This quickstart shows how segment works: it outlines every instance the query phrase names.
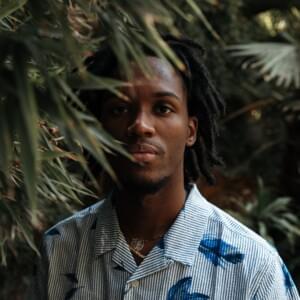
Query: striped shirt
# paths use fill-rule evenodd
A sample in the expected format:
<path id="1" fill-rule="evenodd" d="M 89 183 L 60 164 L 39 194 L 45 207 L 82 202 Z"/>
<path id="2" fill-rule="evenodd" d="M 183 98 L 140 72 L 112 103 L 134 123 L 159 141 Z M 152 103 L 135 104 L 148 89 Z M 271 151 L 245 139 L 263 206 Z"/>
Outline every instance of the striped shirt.
<path id="1" fill-rule="evenodd" d="M 287 269 L 275 249 L 259 236 L 202 197 L 196 186 L 193 186 L 183 208 L 166 234 L 148 254 L 140 265 L 136 264 L 118 224 L 116 212 L 109 197 L 57 224 L 44 234 L 43 247 L 35 289 L 35 299 L 64 300 L 92 300 L 99 299 L 116 300 L 120 299 L 137 300 L 160 300 L 210 299 L 221 300 L 268 300 L 300 299 L 297 290 Z"/>

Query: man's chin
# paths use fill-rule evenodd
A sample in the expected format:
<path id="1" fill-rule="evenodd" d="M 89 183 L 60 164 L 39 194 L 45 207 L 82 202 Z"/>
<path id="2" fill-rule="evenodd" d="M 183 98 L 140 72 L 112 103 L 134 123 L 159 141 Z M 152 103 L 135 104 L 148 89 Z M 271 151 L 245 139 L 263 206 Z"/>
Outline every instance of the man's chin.
<path id="1" fill-rule="evenodd" d="M 123 189 L 127 190 L 131 190 L 132 192 L 144 194 L 153 194 L 159 191 L 165 185 L 167 181 L 167 177 L 163 178 L 156 179 L 152 179 L 140 177 L 132 178 L 128 177 L 124 179 L 123 179 L 121 183 Z"/>

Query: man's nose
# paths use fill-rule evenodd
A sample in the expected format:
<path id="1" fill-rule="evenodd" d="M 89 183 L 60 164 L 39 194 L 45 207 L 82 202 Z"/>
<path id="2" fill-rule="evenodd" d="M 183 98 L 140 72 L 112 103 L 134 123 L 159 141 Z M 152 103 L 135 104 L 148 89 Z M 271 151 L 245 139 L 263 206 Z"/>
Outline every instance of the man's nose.
<path id="1" fill-rule="evenodd" d="M 129 136 L 133 136 L 150 137 L 155 133 L 155 129 L 152 117 L 146 112 L 140 111 L 142 112 L 137 112 L 137 113 L 131 124 L 129 126 L 127 130 Z"/>

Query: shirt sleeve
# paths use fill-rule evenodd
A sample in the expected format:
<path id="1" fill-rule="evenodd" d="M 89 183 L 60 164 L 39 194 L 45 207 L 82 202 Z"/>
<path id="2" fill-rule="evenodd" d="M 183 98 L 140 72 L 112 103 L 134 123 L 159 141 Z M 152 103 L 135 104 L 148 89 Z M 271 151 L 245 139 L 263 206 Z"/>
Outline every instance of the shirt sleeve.
<path id="1" fill-rule="evenodd" d="M 255 300 L 272 300 L 276 299 L 287 300 L 300 300 L 299 294 L 291 276 L 287 268 L 281 259 L 277 254 L 276 256 L 270 257 L 267 264 L 265 269 L 257 283 L 256 293 L 252 299 Z"/>

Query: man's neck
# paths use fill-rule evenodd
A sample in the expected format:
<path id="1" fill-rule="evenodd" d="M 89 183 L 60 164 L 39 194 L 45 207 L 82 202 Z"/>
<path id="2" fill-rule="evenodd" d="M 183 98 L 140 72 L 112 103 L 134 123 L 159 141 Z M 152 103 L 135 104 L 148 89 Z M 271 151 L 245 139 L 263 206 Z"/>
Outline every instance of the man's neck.
<path id="1" fill-rule="evenodd" d="M 118 217 L 121 229 L 125 235 L 128 235 L 132 238 L 138 238 L 148 240 L 164 234 L 174 221 L 184 204 L 186 194 L 183 183 L 175 185 L 171 183 L 165 185 L 156 192 L 154 193 L 143 193 L 125 189 L 119 190 L 115 193 L 115 200 Z"/>

